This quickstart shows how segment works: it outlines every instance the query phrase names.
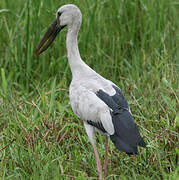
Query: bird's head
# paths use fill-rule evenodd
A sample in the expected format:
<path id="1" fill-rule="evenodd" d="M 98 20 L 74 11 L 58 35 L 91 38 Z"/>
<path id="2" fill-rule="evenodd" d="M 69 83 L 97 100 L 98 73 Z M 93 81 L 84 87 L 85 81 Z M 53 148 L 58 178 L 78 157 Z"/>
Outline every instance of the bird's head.
<path id="1" fill-rule="evenodd" d="M 72 4 L 69 4 L 65 5 L 59 8 L 57 12 L 56 11 L 56 16 L 57 24 L 60 26 L 69 26 L 69 28 L 73 27 L 74 25 L 76 26 L 80 26 L 81 24 L 82 19 L 82 15 L 80 9 L 76 6 Z"/>
<path id="2" fill-rule="evenodd" d="M 56 13 L 56 17 L 52 24 L 50 26 L 47 31 L 43 37 L 36 50 L 34 54 L 37 56 L 43 52 L 49 47 L 56 37 L 59 32 L 66 26 L 68 26 L 68 29 L 69 31 L 73 29 L 77 33 L 79 29 L 81 24 L 82 19 L 82 15 L 80 9 L 76 6 L 72 4 L 68 4 L 59 8 Z"/>

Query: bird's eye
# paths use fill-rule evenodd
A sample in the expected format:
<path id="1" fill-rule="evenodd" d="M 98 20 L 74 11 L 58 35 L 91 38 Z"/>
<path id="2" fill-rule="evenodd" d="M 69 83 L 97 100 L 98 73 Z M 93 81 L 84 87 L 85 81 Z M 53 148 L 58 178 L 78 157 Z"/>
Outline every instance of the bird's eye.
<path id="1" fill-rule="evenodd" d="M 58 16 L 60 17 L 62 13 L 60 12 L 58 12 Z"/>

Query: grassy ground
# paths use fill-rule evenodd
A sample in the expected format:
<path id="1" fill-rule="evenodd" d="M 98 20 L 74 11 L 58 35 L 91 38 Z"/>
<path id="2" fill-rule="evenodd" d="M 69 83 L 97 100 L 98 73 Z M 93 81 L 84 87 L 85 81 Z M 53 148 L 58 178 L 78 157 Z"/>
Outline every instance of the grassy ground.
<path id="1" fill-rule="evenodd" d="M 179 45 L 179 4 L 177 0 L 98 0 L 94 1 L 88 0 L 64 0 L 44 1 L 30 0 L 1 0 L 0 5 L 0 170 L 0 179 L 97 179 L 96 164 L 92 148 L 89 142 L 81 120 L 74 115 L 69 104 L 68 89 L 71 79 L 71 75 L 66 56 L 65 39 L 66 29 L 60 34 L 51 48 L 38 58 L 34 57 L 33 53 L 42 36 L 53 19 L 58 6 L 69 2 L 78 5 L 83 14 L 83 23 L 79 35 L 79 47 L 82 58 L 97 72 L 116 83 L 121 88 L 129 102 L 131 109 L 141 133 L 148 145 L 146 149 L 140 149 L 140 156 L 129 156 L 119 152 L 110 141 L 108 179 L 137 180 L 151 179 L 155 180 L 164 179 L 176 180 L 179 176 L 178 158 L 179 154 L 179 137 L 178 133 L 179 127 Z M 104 160 L 104 137 L 98 136 L 98 149 L 101 159 Z"/>

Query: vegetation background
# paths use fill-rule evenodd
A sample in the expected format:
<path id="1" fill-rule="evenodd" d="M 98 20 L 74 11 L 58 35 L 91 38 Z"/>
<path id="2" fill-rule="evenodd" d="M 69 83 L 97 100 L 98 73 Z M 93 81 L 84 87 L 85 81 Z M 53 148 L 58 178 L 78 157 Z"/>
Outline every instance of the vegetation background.
<path id="1" fill-rule="evenodd" d="M 109 158 L 108 179 L 117 179 L 128 180 L 167 179 L 174 180 L 179 179 L 179 168 L 178 164 L 179 148 L 179 85 L 179 2 L 175 0 L 102 0 L 52 0 L 0 0 L 0 170 L 0 179 L 97 179 L 97 170 L 92 148 L 89 142 L 81 120 L 74 115 L 69 104 L 68 89 L 71 79 L 71 74 L 66 56 L 65 34 L 67 30 L 63 30 L 56 40 L 51 48 L 37 58 L 33 55 L 35 48 L 48 27 L 54 19 L 56 10 L 63 4 L 74 3 L 81 9 L 83 16 L 83 21 L 79 36 L 79 48 L 82 57 L 87 64 L 100 74 L 116 83 L 122 90 L 129 102 L 131 109 L 141 133 L 148 145 L 146 149 L 140 149 L 140 156 L 130 156 L 119 152 L 110 142 Z M 104 137 L 99 135 L 97 139 L 100 158 L 104 160 Z"/>

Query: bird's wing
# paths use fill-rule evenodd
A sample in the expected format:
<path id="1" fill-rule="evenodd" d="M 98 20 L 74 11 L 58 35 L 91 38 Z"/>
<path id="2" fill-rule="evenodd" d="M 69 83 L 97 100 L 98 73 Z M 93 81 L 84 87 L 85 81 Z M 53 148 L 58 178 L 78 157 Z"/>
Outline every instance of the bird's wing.
<path id="1" fill-rule="evenodd" d="M 116 94 L 112 96 L 108 95 L 107 93 L 102 90 L 99 90 L 96 94 L 99 98 L 105 102 L 112 110 L 111 114 L 112 118 L 112 122 L 114 126 L 115 131 L 114 135 L 110 136 L 111 139 L 117 148 L 121 151 L 128 152 L 126 153 L 133 154 L 137 154 L 137 145 L 144 147 L 146 146 L 134 122 L 134 120 L 131 113 L 130 112 L 128 104 L 119 88 L 113 85 L 113 87 L 116 91 Z"/>

